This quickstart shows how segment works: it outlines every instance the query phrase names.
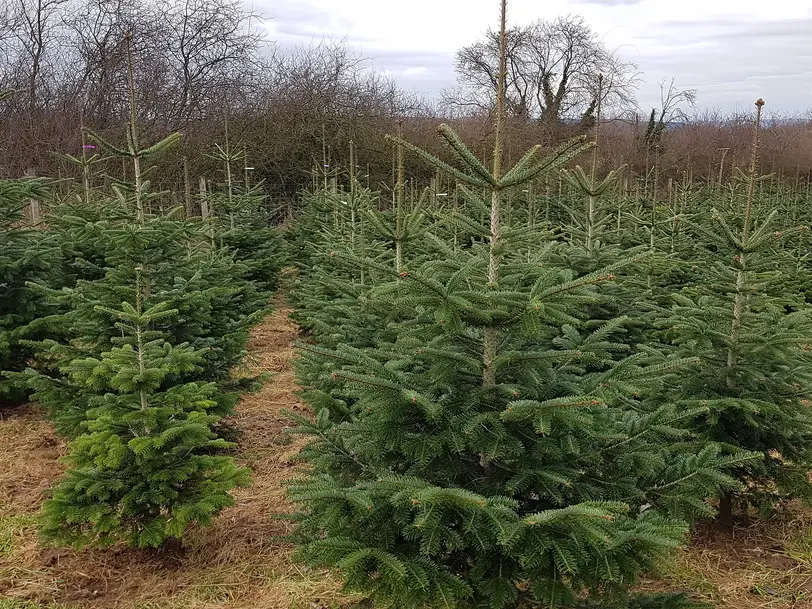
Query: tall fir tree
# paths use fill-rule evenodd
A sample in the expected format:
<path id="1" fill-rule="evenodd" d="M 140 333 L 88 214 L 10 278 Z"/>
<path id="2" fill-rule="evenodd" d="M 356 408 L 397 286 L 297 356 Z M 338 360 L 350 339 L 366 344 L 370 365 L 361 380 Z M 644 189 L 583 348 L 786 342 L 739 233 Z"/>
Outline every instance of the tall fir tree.
<path id="1" fill-rule="evenodd" d="M 178 210 L 154 213 L 153 204 L 160 194 L 151 191 L 145 162 L 175 143 L 178 133 L 148 147 L 139 143 L 133 77 L 130 69 L 130 114 L 124 147 L 118 147 L 91 131 L 89 135 L 106 149 L 132 163 L 133 183 L 117 182 L 105 216 L 86 231 L 73 215 L 63 227 L 85 247 L 75 248 L 81 258 L 84 251 L 101 252 L 91 276 L 51 295 L 70 309 L 60 317 L 66 339 L 43 341 L 39 370 L 27 372 L 36 397 L 53 411 L 58 430 L 72 437 L 66 459 L 71 466 L 43 508 L 43 535 L 52 542 L 77 546 L 107 546 L 122 541 L 138 547 L 158 547 L 172 539 L 179 539 L 191 525 L 207 525 L 223 508 L 233 503 L 228 491 L 247 482 L 247 471 L 236 466 L 232 458 L 217 453 L 230 445 L 213 430 L 234 403 L 238 394 L 229 391 L 231 367 L 244 353 L 249 325 L 261 314 L 267 295 L 245 277 L 248 268 L 235 262 L 233 252 L 211 247 L 195 226 L 178 217 Z M 131 67 L 130 35 L 125 38 Z"/>
<path id="2" fill-rule="evenodd" d="M 628 347 L 611 339 L 623 318 L 590 325 L 585 306 L 606 299 L 594 286 L 611 281 L 625 261 L 583 276 L 547 263 L 555 243 L 540 247 L 538 231 L 504 227 L 500 214 L 504 194 L 559 166 L 589 146 L 580 141 L 570 142 L 545 159 L 536 146 L 507 171 L 502 168 L 505 21 L 506 7 L 502 1 L 502 58 L 493 167 L 488 170 L 447 125 L 438 130 L 465 169 L 459 169 L 396 137 L 394 141 L 465 186 L 471 215 L 455 214 L 455 221 L 476 238 L 456 248 L 426 234 L 429 250 L 444 256 L 416 256 L 399 268 L 346 253 L 337 257 L 349 267 L 367 266 L 392 277 L 375 285 L 367 294 L 367 303 L 389 313 L 390 341 L 381 335 L 372 346 L 301 344 L 302 358 L 332 370 L 331 377 L 351 399 L 337 409 L 335 401 L 305 393 L 317 414 L 314 421 L 298 416 L 299 431 L 312 439 L 301 455 L 311 468 L 288 488 L 297 505 L 299 557 L 307 562 L 337 569 L 349 590 L 365 594 L 380 607 L 440 607 L 575 606 L 595 602 L 604 607 L 682 603 L 683 597 L 629 600 L 628 587 L 683 539 L 690 517 L 711 512 L 703 498 L 737 486 L 724 470 L 753 458 L 748 454 L 721 455 L 716 445 L 693 441 L 682 424 L 695 413 L 679 412 L 667 405 L 647 410 L 647 396 L 656 394 L 663 373 L 686 363 L 651 349 L 622 358 Z M 484 190 L 490 194 L 487 202 L 476 194 Z"/>
<path id="3" fill-rule="evenodd" d="M 742 466 L 737 473 L 747 490 L 721 495 L 720 521 L 730 527 L 736 503 L 755 503 L 767 508 L 780 498 L 797 497 L 812 499 L 812 485 L 807 474 L 812 468 L 812 356 L 812 312 L 786 270 L 793 265 L 780 243 L 808 230 L 806 226 L 784 229 L 777 226 L 777 211 L 769 200 L 759 204 L 757 195 L 760 124 L 763 101 L 758 99 L 749 172 L 738 177 L 745 189 L 743 199 L 735 197 L 728 209 L 711 209 L 709 223 L 698 222 L 693 225 L 696 240 L 701 246 L 694 263 L 702 279 L 674 294 L 672 315 L 664 321 L 663 330 L 682 355 L 699 358 L 699 364 L 675 380 L 671 389 L 673 398 L 684 399 L 687 407 L 702 406 L 703 414 L 697 419 L 696 429 L 706 438 L 734 448 L 757 452 L 762 459 Z"/>
<path id="4" fill-rule="evenodd" d="M 158 203 L 162 194 L 151 190 L 149 176 L 154 169 L 145 164 L 175 144 L 181 135 L 174 134 L 152 145 L 140 144 L 133 81 L 130 85 L 130 114 L 124 146 L 118 146 L 89 129 L 88 136 L 112 155 L 131 162 L 133 182 L 113 181 L 114 196 L 97 201 L 87 192 L 83 202 L 56 213 L 56 232 L 76 281 L 66 289 L 55 290 L 42 286 L 53 302 L 61 307 L 58 336 L 41 342 L 35 369 L 27 373 L 34 397 L 52 414 L 58 431 L 72 438 L 84 432 L 89 387 L 74 381 L 70 369 L 74 358 L 98 357 L 113 346 L 121 333 L 105 311 L 135 300 L 136 273 L 141 277 L 145 287 L 141 297 L 146 310 L 162 303 L 178 312 L 171 320 L 155 319 L 153 330 L 162 331 L 170 344 L 187 343 L 202 354 L 201 364 L 166 382 L 216 381 L 220 389 L 215 396 L 217 407 L 211 414 L 226 415 L 231 411 L 241 392 L 253 386 L 255 378 L 232 376 L 232 370 L 245 356 L 249 331 L 267 312 L 270 293 L 264 286 L 274 282 L 266 273 L 262 285 L 251 279 L 252 267 L 238 260 L 235 251 L 212 244 L 206 227 L 186 220 L 181 208 L 162 211 Z"/>

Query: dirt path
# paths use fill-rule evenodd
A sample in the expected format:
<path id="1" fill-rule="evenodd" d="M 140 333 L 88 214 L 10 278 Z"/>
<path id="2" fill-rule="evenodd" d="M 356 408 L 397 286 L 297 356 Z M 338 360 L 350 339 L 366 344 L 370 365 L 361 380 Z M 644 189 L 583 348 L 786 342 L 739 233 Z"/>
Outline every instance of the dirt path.
<path id="1" fill-rule="evenodd" d="M 288 318 L 288 309 L 281 307 L 251 334 L 249 368 L 273 374 L 260 392 L 243 397 L 233 421 L 240 430 L 238 459 L 253 470 L 253 485 L 235 492 L 236 505 L 222 513 L 211 528 L 192 533 L 186 553 L 159 553 L 122 548 L 78 552 L 38 548 L 34 518 L 45 492 L 63 469 L 57 460 L 66 448 L 32 406 L 5 413 L 0 426 L 0 599 L 20 599 L 20 607 L 30 608 L 24 601 L 33 601 L 47 607 L 49 603 L 65 603 L 79 607 L 107 608 L 174 609 L 232 608 L 237 609 L 287 609 L 298 606 L 329 605 L 336 599 L 335 583 L 290 562 L 290 548 L 277 537 L 288 532 L 288 523 L 273 518 L 289 511 L 282 482 L 295 472 L 291 460 L 299 445 L 283 433 L 288 424 L 281 410 L 299 408 L 291 362 L 297 328 Z"/>

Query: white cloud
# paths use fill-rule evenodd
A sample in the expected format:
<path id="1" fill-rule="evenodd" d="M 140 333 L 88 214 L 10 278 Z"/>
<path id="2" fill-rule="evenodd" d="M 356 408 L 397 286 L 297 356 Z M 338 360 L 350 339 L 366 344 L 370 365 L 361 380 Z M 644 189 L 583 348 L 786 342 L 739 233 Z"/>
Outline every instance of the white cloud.
<path id="1" fill-rule="evenodd" d="M 808 3 L 787 0 L 772 2 L 753 0 L 682 0 L 678 3 L 661 0 L 546 0 L 509 0 L 508 21 L 518 24 L 570 13 L 580 13 L 610 48 L 639 65 L 644 77 L 638 96 L 642 110 L 659 102 L 659 80 L 675 78 L 677 86 L 698 88 L 700 106 L 727 109 L 751 105 L 753 95 L 763 96 L 773 110 L 800 111 L 812 105 L 812 11 Z M 399 3 L 383 3 L 377 0 L 254 0 L 268 3 L 264 11 L 271 18 L 267 23 L 271 36 L 284 46 L 326 37 L 343 38 L 373 60 L 375 68 L 392 72 L 403 86 L 433 95 L 454 84 L 453 55 L 458 48 L 473 41 L 498 22 L 497 0 L 411 0 Z"/>

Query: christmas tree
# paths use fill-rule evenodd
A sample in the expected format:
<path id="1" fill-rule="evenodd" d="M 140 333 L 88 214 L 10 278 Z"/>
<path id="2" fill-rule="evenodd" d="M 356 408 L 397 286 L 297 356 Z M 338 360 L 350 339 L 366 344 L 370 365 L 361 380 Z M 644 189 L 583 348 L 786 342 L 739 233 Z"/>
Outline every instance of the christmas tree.
<path id="1" fill-rule="evenodd" d="M 223 164 L 225 180 L 221 188 L 207 195 L 207 201 L 212 218 L 211 234 L 214 242 L 234 252 L 236 260 L 249 268 L 246 277 L 267 293 L 277 289 L 280 269 L 288 262 L 280 229 L 272 226 L 273 211 L 260 183 L 250 184 L 246 150 L 232 149 L 227 138 L 225 146 L 215 146 L 215 152 L 209 155 Z M 244 184 L 234 178 L 234 163 L 243 163 L 245 174 Z"/>
<path id="2" fill-rule="evenodd" d="M 12 373 L 23 371 L 33 355 L 33 350 L 24 341 L 41 338 L 45 329 L 43 323 L 38 324 L 32 323 L 54 312 L 41 293 L 27 285 L 27 281 L 37 281 L 56 286 L 61 280 L 59 251 L 52 235 L 34 228 L 26 221 L 24 212 L 31 202 L 45 196 L 47 189 L 45 182 L 37 179 L 0 180 L 0 292 L 2 296 L 0 300 L 0 404 L 8 402 L 15 403 L 25 398 L 26 390 L 24 381 Z"/>
<path id="3" fill-rule="evenodd" d="M 107 546 L 121 541 L 137 547 L 156 547 L 183 536 L 190 526 L 203 526 L 232 501 L 228 491 L 247 482 L 247 473 L 221 452 L 231 446 L 214 431 L 238 398 L 239 381 L 231 380 L 231 369 L 243 356 L 250 326 L 262 315 L 268 294 L 247 278 L 249 267 L 236 261 L 234 252 L 212 246 L 198 225 L 184 220 L 177 209 L 165 211 L 157 204 L 161 195 L 150 188 L 148 161 L 176 143 L 178 133 L 147 147 L 139 143 L 133 81 L 130 73 L 130 116 L 123 148 L 88 130 L 89 136 L 114 155 L 131 161 L 133 182 L 117 181 L 103 216 L 96 216 L 88 189 L 83 211 L 70 210 L 57 231 L 74 254 L 70 266 L 85 271 L 73 285 L 58 291 L 43 289 L 66 310 L 57 317 L 63 332 L 59 338 L 41 342 L 37 370 L 27 372 L 35 397 L 53 413 L 57 429 L 72 438 L 66 460 L 71 467 L 43 507 L 43 535 L 55 544 Z"/>
<path id="4" fill-rule="evenodd" d="M 270 293 L 250 277 L 257 271 L 238 259 L 236 251 L 212 245 L 205 226 L 186 220 L 181 208 L 160 209 L 161 193 L 151 189 L 149 177 L 155 168 L 145 164 L 177 143 L 181 135 L 174 134 L 152 145 L 142 145 L 139 140 L 133 83 L 131 82 L 130 120 L 127 125 L 125 146 L 118 146 L 89 129 L 88 136 L 115 157 L 131 162 L 133 181 L 114 180 L 114 196 L 96 202 L 88 191 L 86 200 L 66 208 L 63 215 L 57 210 L 55 234 L 66 256 L 74 284 L 60 290 L 40 286 L 62 313 L 52 322 L 60 327 L 56 337 L 41 342 L 35 369 L 29 372 L 29 384 L 36 398 L 52 414 L 58 431 L 72 438 L 84 432 L 87 408 L 93 394 L 85 384 L 75 382 L 71 370 L 73 360 L 99 356 L 113 348 L 121 333 L 106 311 L 135 300 L 136 275 L 144 285 L 140 297 L 146 311 L 160 303 L 177 312 L 171 320 L 156 318 L 151 329 L 162 332 L 169 344 L 187 343 L 203 357 L 198 365 L 167 382 L 217 382 L 219 390 L 215 395 L 217 406 L 211 413 L 221 416 L 229 414 L 241 392 L 251 387 L 255 380 L 247 376 L 235 379 L 231 370 L 244 359 L 249 330 L 267 313 Z M 267 285 L 274 282 L 267 274 L 262 281 Z"/>
<path id="5" fill-rule="evenodd" d="M 297 504 L 299 557 L 309 563 L 336 569 L 350 591 L 363 593 L 378 605 L 395 607 L 462 606 L 498 608 L 517 605 L 573 606 L 593 600 L 604 606 L 629 606 L 628 588 L 683 539 L 690 517 L 713 512 L 703 499 L 737 486 L 724 470 L 753 458 L 746 453 L 723 456 L 714 444 L 694 441 L 682 426 L 693 415 L 665 405 L 648 408 L 668 371 L 687 363 L 651 349 L 625 356 L 629 346 L 612 340 L 623 318 L 591 323 L 586 305 L 606 301 L 595 286 L 613 281 L 626 260 L 582 276 L 548 263 L 556 244 L 540 241 L 542 233 L 523 227 L 504 227 L 500 215 L 504 194 L 559 166 L 589 147 L 581 140 L 569 142 L 546 157 L 535 146 L 509 170 L 502 171 L 504 62 L 497 109 L 496 141 L 492 169 L 486 168 L 447 125 L 438 130 L 464 169 L 452 166 L 399 138 L 392 140 L 463 185 L 467 204 L 452 216 L 462 233 L 477 235 L 469 242 L 451 247 L 426 234 L 427 249 L 397 267 L 368 257 L 364 266 L 391 277 L 368 290 L 367 301 L 390 326 L 370 345 L 302 343 L 302 358 L 332 370 L 331 379 L 349 399 L 339 407 L 317 391 L 326 385 L 317 378 L 305 394 L 317 415 L 314 421 L 298 416 L 299 431 L 312 439 L 300 456 L 312 467 L 288 487 Z M 350 253 L 335 254 L 348 268 L 362 262 Z M 502 2 L 502 57 L 504 61 L 505 6 Z"/>
<path id="6" fill-rule="evenodd" d="M 676 345 L 680 354 L 699 358 L 700 363 L 674 380 L 671 398 L 682 398 L 687 407 L 701 406 L 703 413 L 696 421 L 696 429 L 704 437 L 731 447 L 760 453 L 761 459 L 738 468 L 737 474 L 748 490 L 721 496 L 720 520 L 730 526 L 735 502 L 752 502 L 766 508 L 782 497 L 812 498 L 812 487 L 807 476 L 812 464 L 812 395 L 809 390 L 812 359 L 808 350 L 812 340 L 812 312 L 785 271 L 794 267 L 780 243 L 808 229 L 804 227 L 782 229 L 777 226 L 777 211 L 768 204 L 760 206 L 756 194 L 760 123 L 763 101 L 757 103 L 750 171 L 738 177 L 745 189 L 743 197 L 734 197 L 729 209 L 711 209 L 709 225 L 694 223 L 694 235 L 701 246 L 694 263 L 701 280 L 673 295 L 673 310 L 663 325 L 664 335 Z"/>
<path id="7" fill-rule="evenodd" d="M 232 458 L 215 454 L 231 445 L 215 435 L 211 428 L 218 418 L 211 412 L 216 409 L 218 388 L 215 383 L 167 383 L 199 367 L 204 360 L 202 353 L 186 344 L 170 345 L 154 327 L 157 321 L 169 319 L 178 313 L 161 304 L 142 310 L 143 279 L 138 274 L 135 305 L 124 302 L 119 310 L 98 308 L 113 318 L 122 334 L 114 347 L 99 357 L 76 358 L 65 367 L 73 383 L 88 387 L 85 432 L 71 442 L 66 460 L 71 467 L 43 508 L 43 535 L 53 542 L 80 547 L 91 545 L 103 547 L 122 541 L 138 547 L 157 547 L 171 538 L 180 538 L 191 525 L 207 525 L 213 516 L 234 503 L 227 491 L 247 482 L 247 471 L 236 466 Z"/>

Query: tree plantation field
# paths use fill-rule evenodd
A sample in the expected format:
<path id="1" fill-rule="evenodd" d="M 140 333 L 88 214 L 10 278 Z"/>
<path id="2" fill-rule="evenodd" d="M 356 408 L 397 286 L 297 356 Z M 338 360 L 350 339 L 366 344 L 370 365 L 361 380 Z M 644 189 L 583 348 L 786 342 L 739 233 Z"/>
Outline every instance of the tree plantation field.
<path id="1" fill-rule="evenodd" d="M 252 469 L 252 486 L 235 494 L 236 506 L 225 511 L 211 528 L 190 534 L 191 551 L 153 553 L 124 548 L 96 551 L 42 548 L 36 534 L 36 516 L 44 492 L 65 469 L 56 461 L 67 449 L 37 409 L 23 406 L 4 413 L 0 428 L 3 472 L 0 476 L 0 501 L 4 509 L 0 527 L 0 580 L 3 609 L 53 609 L 67 607 L 236 608 L 351 607 L 356 599 L 340 593 L 338 580 L 321 570 L 313 571 L 290 560 L 291 545 L 275 538 L 289 528 L 272 518 L 291 509 L 284 497 L 282 482 L 293 470 L 291 458 L 302 442 L 284 439 L 283 430 L 290 425 L 280 409 L 302 407 L 292 392 L 295 386 L 290 362 L 293 354 L 291 343 L 298 330 L 286 317 L 290 310 L 278 302 L 279 309 L 252 332 L 250 368 L 273 373 L 274 382 L 238 404 L 233 422 L 243 433 L 236 457 Z M 692 545 L 664 564 L 662 578 L 644 583 L 642 589 L 691 589 L 720 608 L 802 607 L 812 591 L 812 546 L 808 537 L 809 512 L 794 507 L 777 520 L 737 528 L 733 537 L 697 533 Z"/>
<path id="2" fill-rule="evenodd" d="M 812 261 L 809 255 L 812 196 L 799 160 L 794 174 L 764 168 L 765 102 L 758 98 L 745 119 L 747 144 L 703 174 L 667 158 L 674 113 L 694 95 L 672 87 L 647 124 L 634 124 L 638 161 L 623 164 L 613 144 L 611 103 L 627 99 L 626 71 L 576 17 L 509 29 L 506 0 L 500 0 L 500 26 L 458 55 L 466 86 L 458 95 L 481 108 L 474 118 L 488 129 L 475 148 L 460 135 L 461 122 L 436 124 L 431 148 L 417 144 L 394 119 L 372 153 L 343 128 L 321 123 L 320 155 L 311 154 L 286 198 L 252 172 L 255 150 L 228 127 L 240 104 L 222 111 L 223 135 L 187 149 L 186 135 L 155 120 L 168 107 L 143 98 L 146 90 L 176 99 L 186 119 L 210 107 L 194 79 L 151 81 L 139 38 L 155 32 L 126 29 L 117 45 L 117 112 L 83 115 L 70 152 L 61 151 L 55 175 L 0 178 L 0 609 L 108 608 L 663 609 L 812 607 Z M 541 41 L 555 47 L 575 37 L 593 58 L 572 96 L 563 77 L 554 96 L 549 73 L 535 84 L 546 97 L 533 99 L 507 75 L 530 60 Z M 44 94 L 37 64 L 27 88 L 10 87 L 0 97 L 15 113 L 26 94 L 30 124 Z M 376 182 L 365 156 L 385 158 L 389 175 Z M 154 4 L 153 22 L 179 17 L 170 1 Z M 158 34 L 172 44 L 173 27 Z"/>

